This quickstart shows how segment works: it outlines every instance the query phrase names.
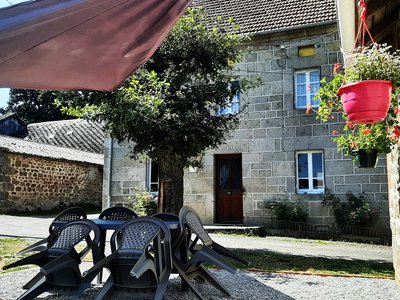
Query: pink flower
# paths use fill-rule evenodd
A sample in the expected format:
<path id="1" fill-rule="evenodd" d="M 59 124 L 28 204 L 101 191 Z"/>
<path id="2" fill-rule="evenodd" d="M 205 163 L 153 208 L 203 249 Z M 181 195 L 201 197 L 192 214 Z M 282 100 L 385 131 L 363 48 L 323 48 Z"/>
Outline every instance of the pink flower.
<path id="1" fill-rule="evenodd" d="M 351 129 L 355 128 L 355 125 L 353 124 L 349 121 L 347 121 L 346 124 L 347 127 Z"/>
<path id="2" fill-rule="evenodd" d="M 336 130 L 332 130 L 331 134 L 332 132 L 332 135 L 337 135 L 338 133 L 338 131 Z"/>

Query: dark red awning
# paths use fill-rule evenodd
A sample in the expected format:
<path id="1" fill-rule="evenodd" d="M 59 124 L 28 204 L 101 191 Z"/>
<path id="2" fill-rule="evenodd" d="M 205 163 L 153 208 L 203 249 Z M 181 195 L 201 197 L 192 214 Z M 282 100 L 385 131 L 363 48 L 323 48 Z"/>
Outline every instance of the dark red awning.
<path id="1" fill-rule="evenodd" d="M 39 0 L 0 9 L 0 87 L 55 90 L 95 90 L 110 91 L 116 88 L 135 70 L 148 60 L 188 6 L 192 0 Z"/>

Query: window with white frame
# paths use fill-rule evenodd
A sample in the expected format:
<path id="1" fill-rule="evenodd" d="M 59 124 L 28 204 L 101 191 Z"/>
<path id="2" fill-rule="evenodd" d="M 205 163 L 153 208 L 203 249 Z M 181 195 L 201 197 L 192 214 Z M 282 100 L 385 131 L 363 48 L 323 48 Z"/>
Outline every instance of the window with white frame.
<path id="1" fill-rule="evenodd" d="M 324 193 L 324 175 L 323 152 L 321 151 L 300 151 L 296 152 L 297 182 L 297 193 Z"/>
<path id="2" fill-rule="evenodd" d="M 295 109 L 301 109 L 306 108 L 310 103 L 312 107 L 319 107 L 319 99 L 314 99 L 316 93 L 320 87 L 320 73 L 319 69 L 309 69 L 307 70 L 302 70 L 296 71 L 294 75 L 295 85 Z"/>
<path id="3" fill-rule="evenodd" d="M 158 193 L 159 187 L 158 179 L 159 175 L 159 168 L 157 163 L 153 162 L 150 160 L 148 160 L 146 166 L 146 190 L 151 193 L 156 194 Z"/>
<path id="4" fill-rule="evenodd" d="M 231 101 L 228 100 L 230 99 L 226 99 L 226 105 L 223 107 L 219 109 L 218 113 L 219 115 L 223 115 L 236 114 L 240 112 L 240 93 L 238 90 L 234 96 L 233 96 Z M 234 85 L 236 88 L 239 84 L 239 81 L 235 81 L 229 84 L 228 85 L 228 89 L 231 89 Z"/>

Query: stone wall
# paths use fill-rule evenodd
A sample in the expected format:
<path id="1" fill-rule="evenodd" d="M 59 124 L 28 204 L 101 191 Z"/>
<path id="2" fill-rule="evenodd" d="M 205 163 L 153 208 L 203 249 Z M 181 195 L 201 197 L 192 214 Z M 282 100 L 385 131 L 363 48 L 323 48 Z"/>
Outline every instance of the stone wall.
<path id="1" fill-rule="evenodd" d="M 0 150 L 0 186 L 2 187 L 0 193 L 0 210 L 5 211 L 17 211 L 48 210 L 62 205 L 91 204 L 100 206 L 101 201 L 102 179 L 102 166 L 63 160 L 57 160 L 20 154 L 8 153 Z"/>
<path id="2" fill-rule="evenodd" d="M 398 147 L 389 155 L 388 162 L 388 173 L 389 195 L 390 217 L 390 224 L 392 232 L 392 240 L 393 258 L 393 262 L 395 270 L 395 279 L 400 286 L 400 174 L 399 170 L 400 166 L 400 156 L 399 152 L 400 150 Z"/>
<path id="3" fill-rule="evenodd" d="M 139 190 L 142 191 L 146 189 L 146 165 L 145 160 L 141 161 L 131 159 L 129 156 L 129 145 L 126 143 L 119 144 L 112 140 L 107 133 L 105 140 L 104 172 L 103 181 L 103 191 L 102 202 L 103 208 L 111 206 L 132 206 L 132 196 L 136 194 Z"/>

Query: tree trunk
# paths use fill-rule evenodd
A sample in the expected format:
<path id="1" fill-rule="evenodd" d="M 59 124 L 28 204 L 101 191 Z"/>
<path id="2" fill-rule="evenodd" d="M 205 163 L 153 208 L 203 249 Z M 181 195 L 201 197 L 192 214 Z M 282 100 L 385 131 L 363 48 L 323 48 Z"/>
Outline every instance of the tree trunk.
<path id="1" fill-rule="evenodd" d="M 158 208 L 160 212 L 168 212 L 172 213 L 179 214 L 179 211 L 183 205 L 183 183 L 184 169 L 182 166 L 181 161 L 179 157 L 167 156 L 159 160 L 159 185 L 160 189 L 159 194 L 159 206 Z"/>

